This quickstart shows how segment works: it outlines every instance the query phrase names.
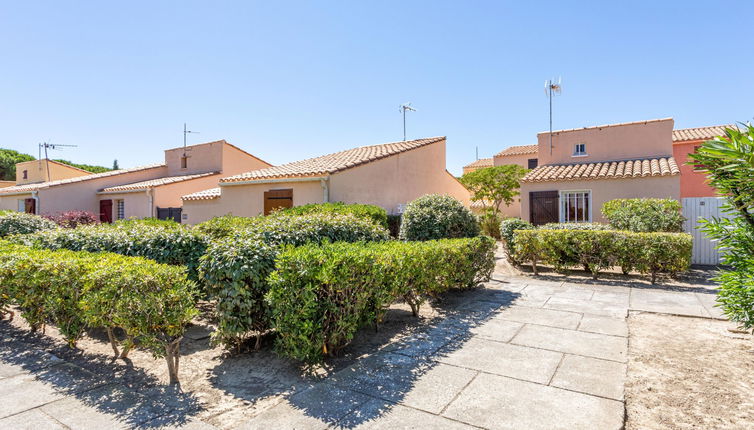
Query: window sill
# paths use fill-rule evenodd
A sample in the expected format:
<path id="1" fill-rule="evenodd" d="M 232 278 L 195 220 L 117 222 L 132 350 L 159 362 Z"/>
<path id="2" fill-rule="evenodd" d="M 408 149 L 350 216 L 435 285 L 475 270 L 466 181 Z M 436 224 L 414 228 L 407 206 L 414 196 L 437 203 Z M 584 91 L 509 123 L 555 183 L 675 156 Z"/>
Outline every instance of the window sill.
<path id="1" fill-rule="evenodd" d="M 586 157 L 589 155 L 587 154 L 572 154 L 572 157 Z"/>

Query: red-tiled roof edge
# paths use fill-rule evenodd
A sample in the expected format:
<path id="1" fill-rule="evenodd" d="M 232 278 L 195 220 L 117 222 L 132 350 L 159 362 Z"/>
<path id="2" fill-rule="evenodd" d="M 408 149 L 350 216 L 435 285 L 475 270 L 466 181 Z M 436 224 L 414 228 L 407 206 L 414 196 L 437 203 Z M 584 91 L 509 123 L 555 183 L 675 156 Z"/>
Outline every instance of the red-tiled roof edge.
<path id="1" fill-rule="evenodd" d="M 533 144 L 531 145 L 516 145 L 508 147 L 493 156 L 498 157 L 518 155 L 533 154 L 538 152 L 538 144 Z"/>
<path id="2" fill-rule="evenodd" d="M 667 118 L 662 118 L 646 120 L 628 122 L 609 124 L 598 125 L 592 126 L 588 126 L 577 128 L 554 130 L 552 132 L 553 134 L 557 133 L 595 129 L 609 128 L 614 127 L 634 125 L 645 124 L 673 120 L 673 117 L 665 117 Z M 537 135 L 549 134 L 549 131 L 538 132 Z"/>

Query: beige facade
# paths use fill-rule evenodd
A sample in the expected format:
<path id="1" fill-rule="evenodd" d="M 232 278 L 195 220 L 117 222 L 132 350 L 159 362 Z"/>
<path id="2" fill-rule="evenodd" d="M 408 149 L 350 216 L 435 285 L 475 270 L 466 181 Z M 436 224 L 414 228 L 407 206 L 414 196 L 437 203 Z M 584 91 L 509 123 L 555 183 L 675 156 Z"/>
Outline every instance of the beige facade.
<path id="1" fill-rule="evenodd" d="M 15 181 L 0 181 L 0 188 L 10 187 L 11 186 L 16 186 Z"/>
<path id="2" fill-rule="evenodd" d="M 218 141 L 165 151 L 165 163 L 96 174 L 89 174 L 38 183 L 26 183 L 0 189 L 0 210 L 22 210 L 25 199 L 33 199 L 37 214 L 54 214 L 72 210 L 92 212 L 99 215 L 105 220 L 116 220 L 121 214 L 124 218 L 135 217 L 140 218 L 156 216 L 156 208 L 181 208 L 181 196 L 214 186 L 221 177 L 270 166 L 270 164 L 224 141 Z M 103 207 L 111 207 L 111 213 L 101 213 Z M 102 201 L 111 204 L 105 206 Z M 119 214 L 119 203 L 122 210 Z"/>
<path id="3" fill-rule="evenodd" d="M 16 165 L 16 181 L 15 185 L 20 185 L 37 183 L 67 179 L 89 175 L 92 173 L 60 162 L 47 159 L 42 159 L 18 163 Z"/>
<path id="4" fill-rule="evenodd" d="M 373 204 L 384 208 L 390 213 L 398 213 L 405 204 L 425 194 L 445 194 L 453 196 L 468 206 L 470 202 L 469 192 L 446 169 L 445 138 L 425 139 L 414 147 L 410 147 L 412 140 L 406 144 L 411 148 L 392 150 L 401 143 L 384 145 L 394 153 L 366 160 L 350 160 L 351 154 L 364 148 L 359 148 L 310 160 L 279 166 L 281 172 L 295 172 L 300 176 L 270 177 L 269 171 L 249 172 L 248 176 L 255 179 L 244 179 L 220 182 L 220 192 L 212 197 L 184 197 L 183 208 L 187 223 L 195 224 L 217 216 L 229 214 L 240 216 L 256 216 L 264 213 L 265 192 L 273 190 L 292 190 L 292 205 L 297 206 L 311 203 L 334 202 Z M 341 168 L 330 167 L 318 172 L 296 171 L 303 166 L 321 166 L 347 158 L 352 166 Z M 382 153 L 388 151 L 376 145 L 372 147 L 365 147 L 364 152 Z"/>

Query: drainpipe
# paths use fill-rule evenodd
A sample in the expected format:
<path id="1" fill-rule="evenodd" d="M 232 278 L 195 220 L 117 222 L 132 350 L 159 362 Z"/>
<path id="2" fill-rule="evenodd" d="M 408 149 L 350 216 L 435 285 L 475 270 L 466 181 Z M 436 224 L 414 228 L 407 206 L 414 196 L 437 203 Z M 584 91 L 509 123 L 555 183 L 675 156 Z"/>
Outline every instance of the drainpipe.
<path id="1" fill-rule="evenodd" d="M 41 214 L 40 202 L 39 200 L 38 191 L 32 191 L 32 197 L 35 201 L 35 214 Z"/>
<path id="2" fill-rule="evenodd" d="M 154 215 L 153 200 L 154 200 L 153 195 L 153 188 L 149 187 L 146 189 L 146 193 L 148 200 L 147 209 L 148 209 L 147 213 L 148 213 L 150 218 L 155 217 Z"/>
<path id="3" fill-rule="evenodd" d="M 328 178 L 324 178 L 320 180 L 320 183 L 323 189 L 323 202 L 328 204 L 329 200 L 329 176 Z"/>

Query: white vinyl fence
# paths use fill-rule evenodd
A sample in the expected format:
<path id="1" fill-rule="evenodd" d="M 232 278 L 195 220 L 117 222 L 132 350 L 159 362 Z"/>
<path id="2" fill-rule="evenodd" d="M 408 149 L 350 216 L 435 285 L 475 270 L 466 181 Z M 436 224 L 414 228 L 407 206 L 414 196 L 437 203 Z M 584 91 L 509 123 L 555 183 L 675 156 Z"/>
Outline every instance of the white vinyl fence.
<path id="1" fill-rule="evenodd" d="M 686 220 L 684 223 L 684 230 L 693 236 L 693 247 L 692 264 L 713 265 L 720 264 L 720 252 L 715 248 L 717 244 L 707 237 L 704 232 L 699 229 L 701 219 L 724 218 L 729 216 L 721 211 L 721 207 L 724 203 L 724 199 L 717 197 L 702 197 L 698 198 L 682 198 L 682 213 Z"/>

